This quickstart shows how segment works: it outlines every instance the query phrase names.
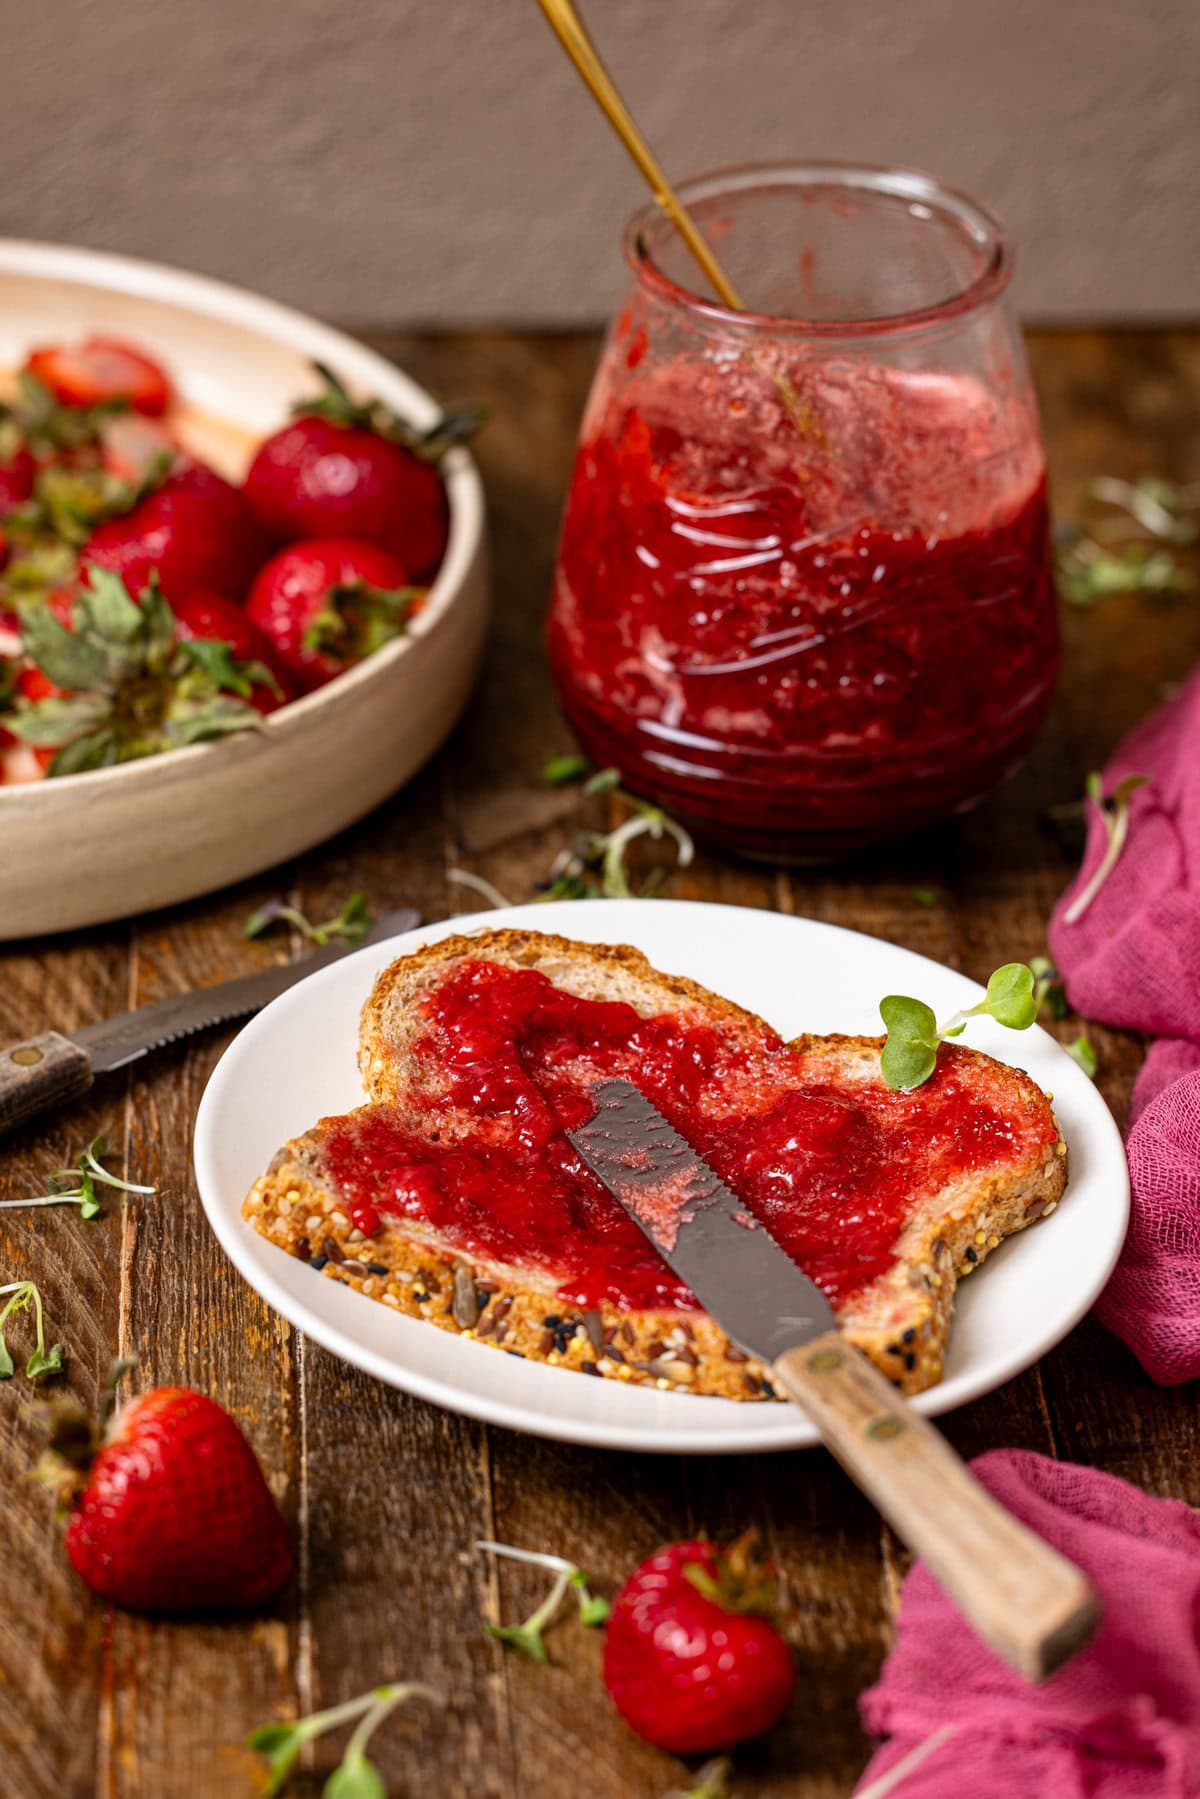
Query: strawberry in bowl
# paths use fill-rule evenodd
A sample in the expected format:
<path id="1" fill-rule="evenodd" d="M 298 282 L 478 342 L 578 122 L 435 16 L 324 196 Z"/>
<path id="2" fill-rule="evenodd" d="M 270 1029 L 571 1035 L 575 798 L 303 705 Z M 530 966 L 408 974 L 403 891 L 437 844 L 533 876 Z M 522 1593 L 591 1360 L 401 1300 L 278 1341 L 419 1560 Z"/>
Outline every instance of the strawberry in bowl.
<path id="1" fill-rule="evenodd" d="M 398 558 L 415 578 L 426 580 L 434 574 L 446 550 L 449 518 L 446 495 L 436 463 L 451 445 L 468 437 L 481 420 L 477 410 L 447 416 L 423 434 L 390 412 L 378 400 L 356 403 L 328 369 L 318 368 L 327 385 L 323 394 L 296 406 L 294 421 L 262 442 L 247 474 L 245 491 L 259 521 L 278 540 L 350 536 L 376 544 Z"/>
<path id="2" fill-rule="evenodd" d="M 267 545 L 243 493 L 216 472 L 197 463 L 189 463 L 169 473 L 164 482 L 123 515 L 106 520 L 90 535 L 85 546 L 88 560 L 121 576 L 132 591 L 141 590 L 155 573 L 168 591 L 183 593 L 198 587 L 241 596 L 265 556 Z"/>
<path id="3" fill-rule="evenodd" d="M 84 408 L 121 401 L 133 411 L 149 417 L 162 417 L 173 401 L 169 379 L 160 365 L 146 354 L 121 340 L 95 335 L 76 345 L 56 345 L 32 349 L 24 367 L 62 405 Z"/>
<path id="4" fill-rule="evenodd" d="M 271 646 L 272 656 L 305 692 L 323 685 L 403 632 L 426 591 L 410 584 L 404 564 L 376 545 L 351 538 L 330 538 L 299 542 L 282 551 L 260 570 L 247 600 L 247 617 Z"/>
<path id="5" fill-rule="evenodd" d="M 17 668 L 4 715 L 0 797 L 0 941 L 148 910 L 224 885 L 286 859 L 362 817 L 415 774 L 457 720 L 478 669 L 488 605 L 482 494 L 472 459 L 441 430 L 437 402 L 397 367 L 347 336 L 263 299 L 170 270 L 55 246 L 0 245 L 0 435 L 0 620 L 13 627 Z M 338 371 L 336 417 L 324 419 L 341 451 L 361 432 L 388 473 L 379 505 L 364 520 L 263 518 L 247 475 L 262 445 L 303 420 L 291 416 L 317 365 Z M 132 729 L 108 677 L 86 669 L 43 668 L 40 614 L 58 590 L 95 591 L 96 571 L 121 577 L 129 606 L 154 587 L 155 657 L 170 665 L 149 683 L 149 729 Z M 394 561 L 348 572 L 283 654 L 249 614 L 247 599 L 265 565 L 299 541 L 349 537 Z M 62 693 L 32 693 L 34 667 Z M 45 320 L 67 322 L 54 343 Z M 395 534 L 402 511 L 405 550 Z"/>

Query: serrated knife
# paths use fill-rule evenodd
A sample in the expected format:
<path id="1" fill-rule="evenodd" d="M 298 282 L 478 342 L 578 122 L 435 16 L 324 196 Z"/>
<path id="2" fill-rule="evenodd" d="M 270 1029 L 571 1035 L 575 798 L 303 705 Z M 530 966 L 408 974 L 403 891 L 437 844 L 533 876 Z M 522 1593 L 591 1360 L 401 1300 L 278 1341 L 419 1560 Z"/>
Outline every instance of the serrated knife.
<path id="1" fill-rule="evenodd" d="M 409 907 L 379 915 L 356 944 L 334 942 L 295 960 L 213 986 L 190 991 L 86 1027 L 69 1036 L 50 1030 L 0 1050 L 0 1134 L 41 1114 L 85 1095 L 97 1075 L 118 1070 L 156 1049 L 196 1033 L 249 1016 L 302 979 L 354 949 L 410 930 L 420 922 L 420 913 Z"/>
<path id="2" fill-rule="evenodd" d="M 839 1333 L 831 1304 L 637 1086 L 622 1078 L 593 1083 L 594 1118 L 568 1134 L 578 1152 L 734 1343 L 769 1369 L 773 1380 L 809 1416 L 826 1445 L 904 1541 L 920 1556 L 966 1619 L 995 1652 L 1031 1681 L 1046 1678 L 1089 1639 L 1099 1619 L 1098 1599 L 1082 1571 L 1028 1529 L 992 1498 L 931 1424 L 903 1401 L 894 1385 Z"/>

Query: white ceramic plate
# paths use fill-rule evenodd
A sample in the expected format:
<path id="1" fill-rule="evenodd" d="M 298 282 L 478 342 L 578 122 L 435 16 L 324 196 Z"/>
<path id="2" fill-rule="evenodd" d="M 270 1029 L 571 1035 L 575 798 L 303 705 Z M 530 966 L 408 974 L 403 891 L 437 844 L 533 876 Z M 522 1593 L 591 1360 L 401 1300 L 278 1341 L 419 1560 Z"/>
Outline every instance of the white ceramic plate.
<path id="1" fill-rule="evenodd" d="M 0 788 L 0 940 L 71 929 L 160 907 L 219 888 L 280 862 L 359 819 L 410 778 L 436 749 L 458 717 L 474 679 L 483 646 L 488 593 L 483 495 L 475 464 L 459 447 L 442 464 L 450 506 L 449 546 L 425 606 L 408 633 L 321 689 L 270 715 L 263 729 L 86 774 Z M 357 392 L 374 395 L 419 426 L 434 422 L 441 410 L 432 397 L 386 359 L 316 320 L 234 287 L 166 267 L 84 250 L 0 239 L 0 369 L 18 366 L 31 344 L 103 333 L 127 338 L 164 362 L 187 414 L 189 446 L 232 479 L 241 480 L 254 444 L 285 421 L 292 402 L 313 390 L 312 361 L 328 364 Z"/>
<path id="2" fill-rule="evenodd" d="M 241 1219 L 241 1200 L 279 1146 L 324 1115 L 351 1109 L 362 1097 L 355 1056 L 359 1010 L 378 971 L 407 949 L 472 926 L 550 929 L 590 942 L 631 942 L 664 971 L 690 976 L 764 1016 L 785 1038 L 803 1031 L 876 1033 L 878 998 L 894 990 L 924 997 L 942 1017 L 980 998 L 980 989 L 958 973 L 892 944 L 815 921 L 749 909 L 692 902 L 630 900 L 519 906 L 434 925 L 351 955 L 312 976 L 272 1003 L 236 1039 L 211 1077 L 196 1120 L 195 1158 L 201 1196 L 211 1224 L 233 1263 L 267 1302 L 328 1350 L 378 1378 L 447 1408 L 500 1425 L 568 1441 L 639 1451 L 722 1453 L 794 1448 L 814 1444 L 817 1435 L 796 1408 L 634 1388 L 512 1358 L 411 1319 L 316 1274 L 253 1232 Z M 1037 1027 L 1019 1037 L 984 1018 L 970 1025 L 967 1042 L 1024 1067 L 1050 1092 L 1071 1150 L 1071 1180 L 1065 1200 L 1051 1217 L 1002 1246 L 960 1290 L 945 1379 L 915 1402 L 923 1412 L 939 1414 L 991 1390 L 1035 1361 L 1078 1323 L 1108 1279 L 1123 1239 L 1129 1206 L 1126 1162 L 1116 1125 L 1092 1083 L 1049 1035 Z"/>

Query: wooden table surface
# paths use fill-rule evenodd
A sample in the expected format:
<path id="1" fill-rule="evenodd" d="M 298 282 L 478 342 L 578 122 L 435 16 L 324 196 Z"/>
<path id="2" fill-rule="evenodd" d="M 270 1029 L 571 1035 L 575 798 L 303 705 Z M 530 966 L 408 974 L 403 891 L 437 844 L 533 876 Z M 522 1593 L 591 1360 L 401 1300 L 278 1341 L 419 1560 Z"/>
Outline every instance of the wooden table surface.
<path id="1" fill-rule="evenodd" d="M 735 1758 L 738 1799 L 829 1799 L 849 1793 L 869 1751 L 855 1708 L 887 1649 L 903 1561 L 896 1543 L 830 1460 L 819 1451 L 738 1460 L 614 1455 L 536 1441 L 445 1414 L 356 1373 L 293 1332 L 233 1272 L 206 1226 L 190 1170 L 190 1133 L 198 1099 L 225 1040 L 211 1039 L 163 1053 L 0 1154 L 0 1198 L 30 1192 L 94 1132 L 104 1132 L 133 1177 L 159 1189 L 85 1224 L 74 1209 L 0 1214 L 0 1280 L 34 1276 L 69 1357 L 69 1388 L 93 1400 L 114 1355 L 137 1356 L 134 1386 L 185 1381 L 230 1406 L 252 1439 L 296 1536 L 299 1577 L 274 1611 L 246 1622 L 153 1622 L 105 1609 L 70 1573 L 46 1493 L 23 1477 L 37 1441 L 22 1377 L 0 1389 L 3 1501 L 0 1511 L 0 1790 L 16 1799 L 176 1799 L 256 1792 L 258 1763 L 239 1746 L 252 1725 L 353 1696 L 385 1677 L 424 1677 L 450 1691 L 446 1715 L 398 1714 L 375 1741 L 389 1792 L 494 1799 L 657 1799 L 687 1770 L 632 1738 L 610 1710 L 599 1679 L 600 1636 L 567 1624 L 551 1637 L 552 1665 L 541 1668 L 484 1638 L 482 1620 L 522 1616 L 543 1590 L 537 1570 L 495 1569 L 471 1547 L 484 1536 L 570 1555 L 609 1592 L 637 1559 L 668 1538 L 758 1525 L 783 1568 L 800 1679 L 786 1722 Z M 288 953 L 287 941 L 245 943 L 241 925 L 255 904 L 282 891 L 319 918 L 362 887 L 377 906 L 413 901 L 431 920 L 477 904 L 445 877 L 452 864 L 478 870 L 512 899 L 525 899 L 577 822 L 577 801 L 541 784 L 544 759 L 568 747 L 539 648 L 557 520 L 595 339 L 498 335 L 379 338 L 378 345 L 447 397 L 484 400 L 495 415 L 478 442 L 495 535 L 495 620 L 483 684 L 451 744 L 406 792 L 334 843 L 263 879 L 160 916 L 0 950 L 0 1041 L 90 1020 L 250 969 Z M 1072 865 L 1038 813 L 1077 796 L 1119 735 L 1179 680 L 1200 652 L 1200 602 L 1194 597 L 1124 596 L 1066 616 L 1066 666 L 1052 720 L 1021 775 L 969 816 L 848 868 L 780 873 L 701 857 L 671 893 L 834 920 L 904 944 L 975 975 L 1042 950 L 1045 918 Z M 1155 1388 L 1121 1344 L 1089 1319 L 1033 1370 L 945 1421 L 964 1455 L 1013 1444 L 1103 1467 L 1150 1490 L 1200 1503 L 1200 1418 L 1192 1391 Z M 1200 335 L 1078 331 L 1036 334 L 1032 343 L 1059 513 L 1070 516 L 1092 475 L 1199 477 Z M 1132 1037 L 1094 1027 L 1102 1091 L 1122 1121 L 1143 1046 Z M 337 1754 L 326 1741 L 294 1791 L 313 1795 Z M 547 913 L 547 925 L 570 931 L 567 909 Z M 914 887 L 935 889 L 936 905 L 917 904 Z"/>

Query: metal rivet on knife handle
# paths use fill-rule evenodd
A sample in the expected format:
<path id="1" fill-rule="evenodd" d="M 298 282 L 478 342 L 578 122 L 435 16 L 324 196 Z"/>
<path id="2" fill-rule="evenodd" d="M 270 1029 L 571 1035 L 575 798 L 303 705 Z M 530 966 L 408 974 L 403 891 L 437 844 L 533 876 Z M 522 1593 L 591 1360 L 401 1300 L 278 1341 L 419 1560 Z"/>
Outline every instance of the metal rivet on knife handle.
<path id="1" fill-rule="evenodd" d="M 13 1129 L 49 1109 L 82 1096 L 90 1088 L 93 1078 L 92 1060 L 87 1052 L 67 1038 L 55 1032 L 47 1032 L 0 1054 L 0 1132 Z"/>

